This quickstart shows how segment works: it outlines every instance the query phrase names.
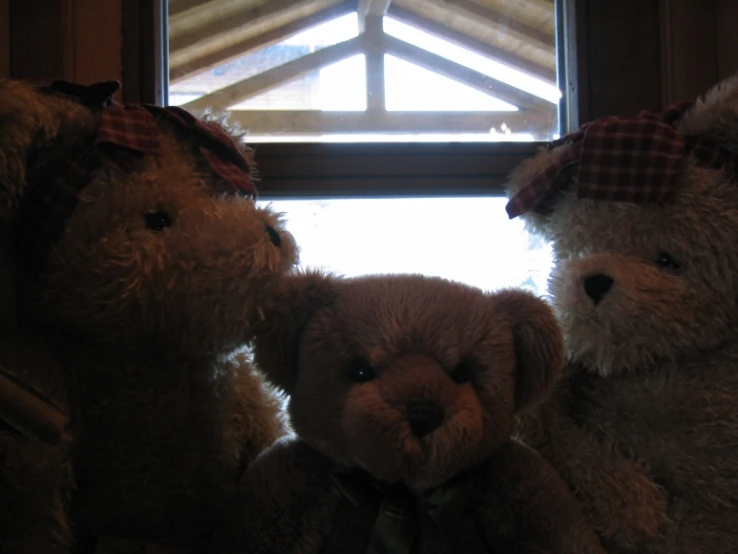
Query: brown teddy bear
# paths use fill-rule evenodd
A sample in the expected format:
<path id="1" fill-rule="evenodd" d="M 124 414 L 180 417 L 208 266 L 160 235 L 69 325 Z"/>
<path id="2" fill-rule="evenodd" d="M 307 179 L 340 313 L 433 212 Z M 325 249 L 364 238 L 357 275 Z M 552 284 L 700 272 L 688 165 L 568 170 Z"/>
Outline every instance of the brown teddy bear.
<path id="1" fill-rule="evenodd" d="M 491 294 L 442 279 L 411 275 L 377 276 L 343 279 L 312 272 L 284 278 L 282 294 L 266 313 L 265 327 L 256 332 L 255 359 L 271 381 L 290 394 L 290 415 L 297 437 L 285 438 L 260 455 L 246 473 L 215 541 L 214 552 L 231 554 L 406 553 L 604 553 L 579 506 L 555 471 L 536 452 L 510 439 L 514 415 L 531 407 L 548 393 L 564 362 L 562 336 L 549 306 L 525 291 L 509 290 Z"/>
<path id="2" fill-rule="evenodd" d="M 512 173 L 508 211 L 512 217 L 522 215 L 531 229 L 551 242 L 556 261 L 550 281 L 552 300 L 563 328 L 571 363 L 552 398 L 521 421 L 520 438 L 541 451 L 573 489 L 610 552 L 717 554 L 738 552 L 738 247 L 738 182 L 736 159 L 738 152 L 738 77 L 723 82 L 699 100 L 669 107 L 662 112 L 600 119 L 557 141 Z"/>
<path id="3" fill-rule="evenodd" d="M 241 137 L 218 122 L 201 120 L 178 108 L 120 105 L 110 100 L 118 83 L 37 85 L 13 80 L 0 82 L 0 214 L 7 228 L 3 250 L 15 290 L 3 289 L 3 294 L 13 296 L 18 316 L 11 349 L 0 351 L 0 549 L 7 553 L 58 553 L 199 552 L 208 542 L 220 508 L 253 458 L 285 432 L 277 396 L 269 391 L 239 352 L 250 338 L 264 299 L 296 261 L 295 243 L 275 214 L 254 204 L 253 164 L 249 152 L 237 145 Z"/>

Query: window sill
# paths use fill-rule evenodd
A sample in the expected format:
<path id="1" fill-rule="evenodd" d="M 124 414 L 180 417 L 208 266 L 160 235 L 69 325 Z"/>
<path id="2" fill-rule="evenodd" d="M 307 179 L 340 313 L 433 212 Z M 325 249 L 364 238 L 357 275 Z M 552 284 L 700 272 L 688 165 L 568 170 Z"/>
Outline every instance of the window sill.
<path id="1" fill-rule="evenodd" d="M 253 145 L 261 179 L 257 185 L 262 199 L 277 198 L 353 197 L 456 196 L 502 195 L 508 173 L 521 161 L 534 155 L 544 143 L 538 142 L 495 142 L 401 143 L 385 142 L 381 143 L 260 143 Z"/>

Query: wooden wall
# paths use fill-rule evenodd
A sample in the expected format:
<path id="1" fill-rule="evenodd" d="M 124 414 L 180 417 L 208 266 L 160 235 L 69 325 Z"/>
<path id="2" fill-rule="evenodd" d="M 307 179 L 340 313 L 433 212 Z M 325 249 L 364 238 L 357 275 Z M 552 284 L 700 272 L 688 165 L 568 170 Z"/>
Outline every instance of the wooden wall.
<path id="1" fill-rule="evenodd" d="M 583 122 L 597 116 L 615 113 L 631 114 L 644 108 L 657 109 L 666 103 L 693 97 L 724 77 L 738 71 L 738 53 L 735 30 L 738 26 L 738 0 L 564 0 L 576 6 L 575 33 L 579 122 Z M 152 101 L 159 92 L 155 29 L 157 0 L 0 0 L 0 76 L 39 79 L 65 78 L 85 82 L 103 79 L 120 79 L 124 81 L 124 97 L 131 101 Z"/>
<path id="2" fill-rule="evenodd" d="M 642 109 L 657 109 L 670 103 L 694 98 L 721 79 L 738 72 L 738 44 L 735 30 L 738 25 L 738 2 L 734 0 L 576 0 L 577 16 L 578 71 L 579 101 L 582 121 L 609 114 L 633 114 Z"/>

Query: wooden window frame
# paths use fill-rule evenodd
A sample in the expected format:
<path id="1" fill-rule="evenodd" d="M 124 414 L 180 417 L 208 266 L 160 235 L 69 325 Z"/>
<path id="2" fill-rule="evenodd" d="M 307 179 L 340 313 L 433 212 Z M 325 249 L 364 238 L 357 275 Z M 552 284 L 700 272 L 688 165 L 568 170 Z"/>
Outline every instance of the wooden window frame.
<path id="1" fill-rule="evenodd" d="M 254 144 L 261 180 L 259 186 L 260 197 L 265 199 L 294 198 L 473 196 L 503 195 L 505 179 L 510 170 L 524 159 L 533 155 L 544 144 L 539 142 L 417 142 L 409 143 L 387 142 L 277 142 Z M 167 83 L 166 38 L 167 0 L 125 0 L 123 11 L 124 57 L 123 68 L 125 101 L 162 103 L 165 98 Z M 576 19 L 572 16 L 576 0 L 557 0 L 557 15 L 564 28 L 563 36 L 557 33 L 559 82 L 575 83 L 574 79 L 562 80 L 576 62 L 573 58 L 575 39 L 565 49 L 561 45 L 564 37 L 573 31 Z M 560 126 L 562 131 L 577 126 L 577 87 L 567 85 L 567 101 L 560 104 Z"/>

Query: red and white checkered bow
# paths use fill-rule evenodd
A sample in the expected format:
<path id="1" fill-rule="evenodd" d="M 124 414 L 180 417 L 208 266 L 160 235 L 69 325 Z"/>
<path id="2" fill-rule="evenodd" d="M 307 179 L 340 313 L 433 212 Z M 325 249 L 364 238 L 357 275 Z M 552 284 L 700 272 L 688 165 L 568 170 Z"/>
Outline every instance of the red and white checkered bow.
<path id="1" fill-rule="evenodd" d="M 686 156 L 690 154 L 703 166 L 718 168 L 734 164 L 734 156 L 727 150 L 716 144 L 691 135 L 681 135 L 674 126 L 694 102 L 683 102 L 671 106 L 658 113 L 643 111 L 636 118 L 605 117 L 583 125 L 580 130 L 550 143 L 549 150 L 564 144 L 571 145 L 561 155 L 510 199 L 505 209 L 511 219 L 530 211 L 544 211 L 547 204 L 570 178 L 576 184 L 577 198 L 638 203 L 666 202 L 674 192 L 674 184 Z"/>

